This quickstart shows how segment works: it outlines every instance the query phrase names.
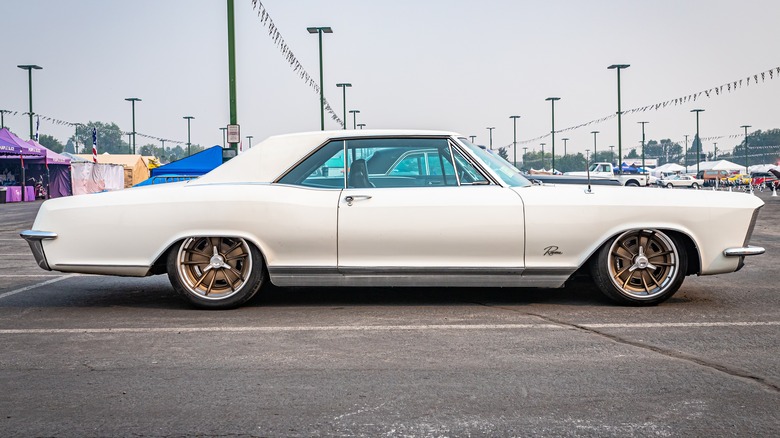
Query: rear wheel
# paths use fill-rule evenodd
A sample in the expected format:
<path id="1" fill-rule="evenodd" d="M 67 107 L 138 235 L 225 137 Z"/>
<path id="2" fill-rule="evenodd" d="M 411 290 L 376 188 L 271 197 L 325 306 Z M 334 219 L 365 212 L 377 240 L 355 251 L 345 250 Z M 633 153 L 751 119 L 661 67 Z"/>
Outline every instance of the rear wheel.
<path id="1" fill-rule="evenodd" d="M 621 304 L 644 306 L 658 304 L 670 298 L 681 286 L 687 271 L 687 256 L 684 245 L 674 236 L 670 236 L 658 230 L 644 229 L 627 231 L 606 244 L 598 252 L 591 264 L 591 273 L 596 284 L 605 295 Z"/>
<path id="2" fill-rule="evenodd" d="M 666 186 L 666 188 L 673 188 L 673 184 L 671 183 L 667 183 Z"/>
<path id="3" fill-rule="evenodd" d="M 694 182 L 694 184 L 693 182 L 691 188 L 696 189 L 700 188 L 699 187 L 698 183 Z"/>
<path id="4" fill-rule="evenodd" d="M 252 298 L 263 285 L 265 277 L 262 258 L 258 249 L 241 238 L 231 237 L 192 237 L 186 239 L 169 253 L 167 267 L 169 279 L 177 292 L 197 307 L 213 309 L 224 309 L 237 307 Z"/>

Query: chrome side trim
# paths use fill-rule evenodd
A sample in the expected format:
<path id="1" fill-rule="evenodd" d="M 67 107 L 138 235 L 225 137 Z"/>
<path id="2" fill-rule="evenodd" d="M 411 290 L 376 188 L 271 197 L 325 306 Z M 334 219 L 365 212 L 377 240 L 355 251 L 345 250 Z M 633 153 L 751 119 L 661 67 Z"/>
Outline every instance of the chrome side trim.
<path id="1" fill-rule="evenodd" d="M 57 239 L 57 234 L 53 232 L 34 230 L 25 230 L 20 233 L 20 235 L 29 245 L 38 266 L 47 271 L 52 271 L 46 259 L 42 243 L 43 240 Z"/>
<path id="2" fill-rule="evenodd" d="M 756 246 L 748 245 L 744 247 L 736 247 L 728 248 L 723 251 L 723 255 L 727 257 L 739 257 L 756 255 L 765 254 L 765 248 Z"/>
<path id="3" fill-rule="evenodd" d="M 569 268 L 503 268 L 467 267 L 463 268 L 431 267 L 393 267 L 389 268 L 363 267 L 298 267 L 283 266 L 267 268 L 272 282 L 278 286 L 338 286 L 433 287 L 529 287 L 552 288 L 562 287 L 576 269 Z"/>

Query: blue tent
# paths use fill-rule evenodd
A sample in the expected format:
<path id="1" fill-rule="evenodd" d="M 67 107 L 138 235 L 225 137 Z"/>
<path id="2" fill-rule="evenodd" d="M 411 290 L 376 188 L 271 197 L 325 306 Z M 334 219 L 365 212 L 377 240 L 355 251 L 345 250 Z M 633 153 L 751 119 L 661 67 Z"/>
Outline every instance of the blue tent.
<path id="1" fill-rule="evenodd" d="M 162 175 L 199 176 L 207 173 L 222 164 L 223 160 L 222 153 L 222 147 L 216 145 L 203 151 L 159 167 L 150 170 L 150 177 Z"/>

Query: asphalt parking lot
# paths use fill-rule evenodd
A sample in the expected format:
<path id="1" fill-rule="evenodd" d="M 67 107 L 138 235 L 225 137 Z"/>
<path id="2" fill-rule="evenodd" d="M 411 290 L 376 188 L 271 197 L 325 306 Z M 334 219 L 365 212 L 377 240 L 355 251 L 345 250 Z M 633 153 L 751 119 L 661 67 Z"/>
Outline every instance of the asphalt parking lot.
<path id="1" fill-rule="evenodd" d="M 40 202 L 0 206 L 0 436 L 10 436 L 642 436 L 780 436 L 780 279 L 775 263 L 780 252 L 780 197 L 757 193 L 765 202 L 751 243 L 767 248 L 767 254 L 749 259 L 742 272 L 712 277 L 689 277 L 672 300 L 652 308 L 615 307 L 587 282 L 575 282 L 557 290 L 269 288 L 241 309 L 217 312 L 193 310 L 176 296 L 166 277 L 124 278 L 64 274 L 40 270 L 18 232 L 30 227 Z"/>

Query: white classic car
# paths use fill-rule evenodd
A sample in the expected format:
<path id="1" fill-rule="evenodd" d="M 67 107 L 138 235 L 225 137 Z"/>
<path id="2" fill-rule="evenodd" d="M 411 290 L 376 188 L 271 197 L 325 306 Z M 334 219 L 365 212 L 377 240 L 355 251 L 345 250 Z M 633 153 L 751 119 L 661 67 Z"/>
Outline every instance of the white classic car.
<path id="1" fill-rule="evenodd" d="M 49 200 L 42 204 L 32 229 L 20 234 L 28 241 L 40 267 L 55 271 L 128 276 L 142 276 L 167 273 L 174 288 L 194 305 L 205 308 L 231 308 L 247 302 L 267 281 L 279 286 L 394 286 L 561 287 L 577 271 L 589 273 L 604 293 L 621 304 L 654 305 L 674 295 L 688 274 L 710 275 L 737 271 L 743 266 L 744 257 L 763 253 L 765 249 L 747 244 L 763 201 L 748 194 L 695 191 L 675 192 L 604 186 L 532 184 L 507 162 L 470 143 L 465 137 L 450 132 L 361 130 L 305 133 L 272 137 L 196 180 Z"/>
<path id="2" fill-rule="evenodd" d="M 668 188 L 679 187 L 687 187 L 696 189 L 704 185 L 704 180 L 696 178 L 690 175 L 672 175 L 663 178 L 657 181 L 657 185 Z"/>

